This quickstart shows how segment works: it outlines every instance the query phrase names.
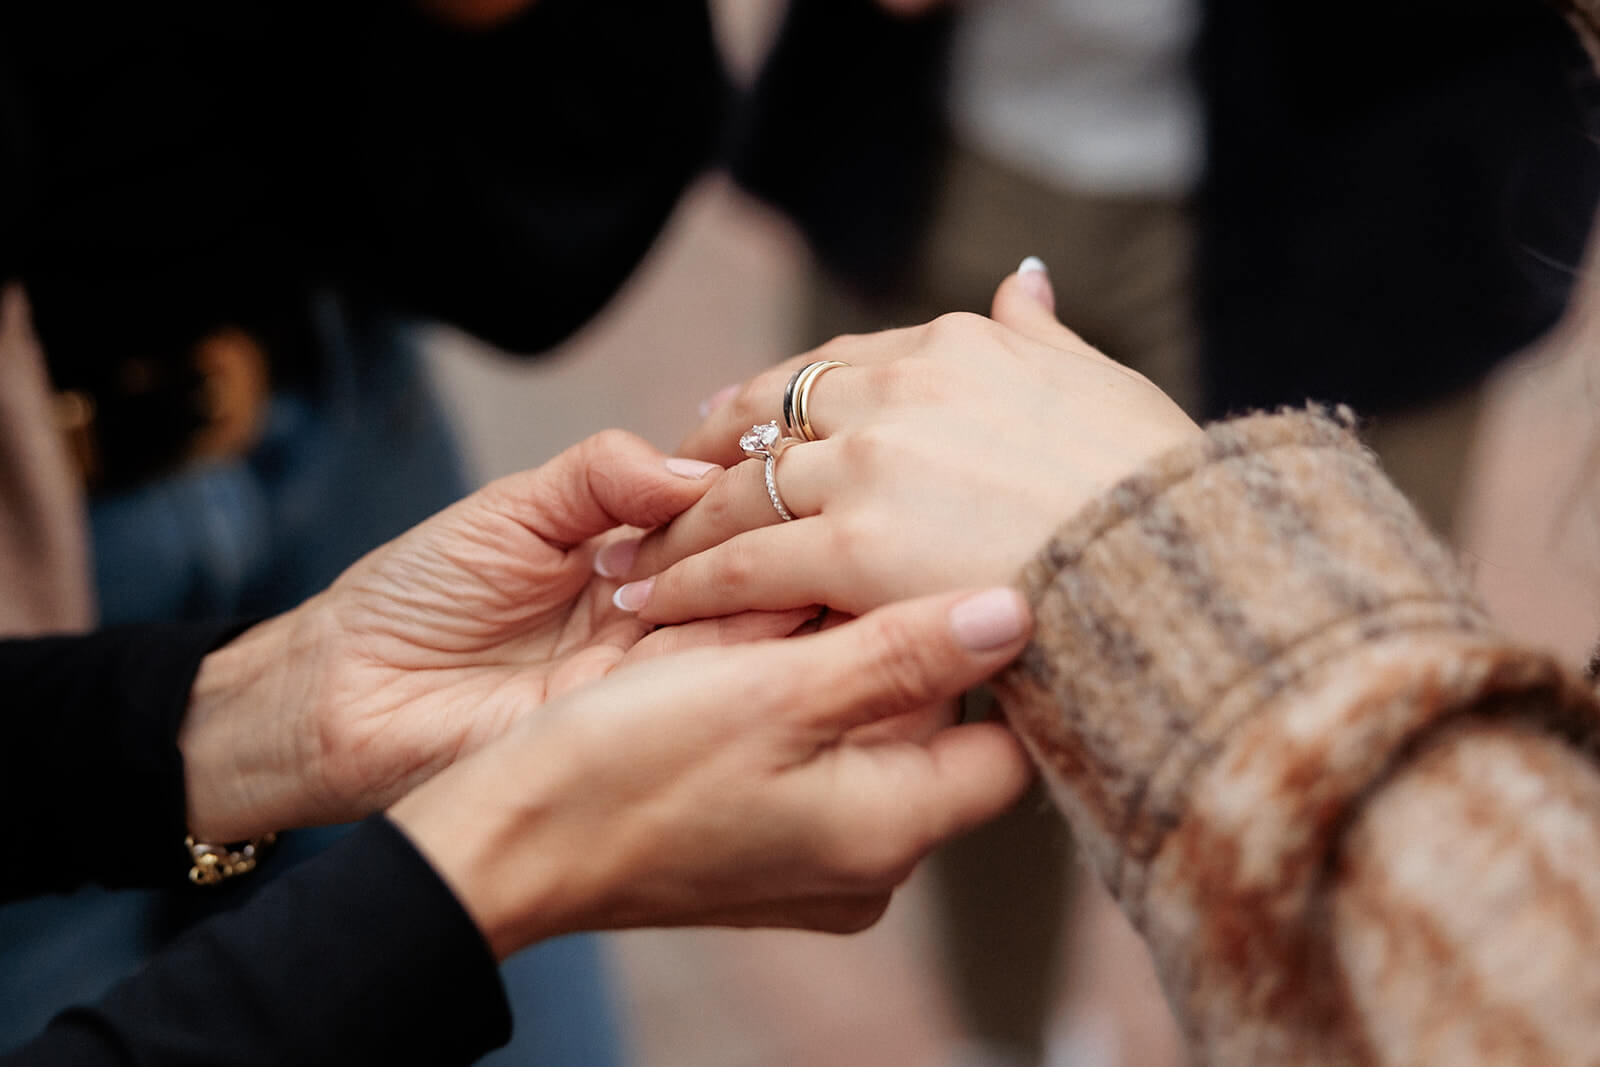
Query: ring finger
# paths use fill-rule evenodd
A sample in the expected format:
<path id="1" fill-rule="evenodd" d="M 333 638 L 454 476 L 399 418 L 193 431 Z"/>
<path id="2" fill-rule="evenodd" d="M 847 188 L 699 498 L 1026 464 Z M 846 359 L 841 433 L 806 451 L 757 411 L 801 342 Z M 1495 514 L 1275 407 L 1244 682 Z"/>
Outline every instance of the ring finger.
<path id="1" fill-rule="evenodd" d="M 769 496 L 764 459 L 752 458 L 735 465 L 698 501 L 669 524 L 647 535 L 642 541 L 627 576 L 637 578 L 656 574 L 682 559 L 722 543 L 743 532 L 783 521 Z M 819 476 L 832 450 L 828 441 L 795 443 L 786 448 L 773 466 L 773 483 L 786 507 L 797 518 L 819 515 L 824 507 Z"/>
<path id="2" fill-rule="evenodd" d="M 917 326 L 876 333 L 838 337 L 811 351 L 786 360 L 751 379 L 684 439 L 677 449 L 679 455 L 731 465 L 741 457 L 736 440 L 751 425 L 781 419 L 784 390 L 796 371 L 812 362 L 835 359 L 848 365 L 831 370 L 815 380 L 810 391 L 811 422 L 819 439 L 854 424 L 854 420 L 867 409 L 868 368 L 898 359 L 911 351 L 917 339 Z"/>

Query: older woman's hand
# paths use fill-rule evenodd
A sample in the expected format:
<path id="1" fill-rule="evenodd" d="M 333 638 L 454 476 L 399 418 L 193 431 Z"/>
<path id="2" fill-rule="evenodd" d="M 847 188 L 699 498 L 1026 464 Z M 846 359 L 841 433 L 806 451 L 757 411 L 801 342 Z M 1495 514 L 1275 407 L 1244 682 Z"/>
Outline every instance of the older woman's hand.
<path id="1" fill-rule="evenodd" d="M 618 591 L 617 601 L 655 623 L 820 603 L 856 614 L 889 601 L 957 586 L 1011 581 L 1053 530 L 1088 500 L 1158 453 L 1200 432 L 1193 422 L 1148 380 L 1103 356 L 1054 319 L 1047 277 L 1041 269 L 1007 277 L 996 294 L 992 320 L 969 314 L 948 315 L 923 326 L 838 339 L 750 380 L 685 441 L 682 452 L 724 464 L 738 461 L 740 432 L 779 416 L 785 384 L 796 369 L 816 359 L 850 363 L 817 377 L 808 406 L 819 441 L 791 444 L 775 464 L 776 486 L 796 521 L 781 521 L 768 497 L 762 460 L 739 462 L 687 513 L 639 543 L 619 542 L 603 552 L 608 571 L 635 579 Z"/>
<path id="2" fill-rule="evenodd" d="M 596 536 L 619 526 L 653 527 L 684 511 L 714 483 L 715 465 L 665 457 L 637 437 L 613 431 L 586 440 L 539 468 L 497 481 L 358 561 L 326 591 L 287 614 L 258 625 L 205 659 L 179 737 L 185 760 L 191 829 L 207 840 L 237 840 L 269 830 L 353 819 L 380 809 L 451 762 L 497 737 L 527 711 L 607 673 L 625 659 L 698 644 L 765 636 L 799 625 L 804 616 L 755 616 L 658 633 L 610 604 L 611 587 L 591 571 Z"/>
<path id="3" fill-rule="evenodd" d="M 439 774 L 390 808 L 390 815 L 448 881 L 500 957 L 543 938 L 574 930 L 659 925 L 795 926 L 842 932 L 867 927 L 881 914 L 893 889 L 932 846 L 1004 810 L 1022 794 L 1032 772 L 1016 738 L 995 722 L 886 731 L 997 671 L 1020 651 L 1032 627 L 1026 604 L 1013 589 L 999 589 L 899 603 L 822 633 L 718 649 L 698 649 L 628 666 L 527 716 L 501 741 Z"/>

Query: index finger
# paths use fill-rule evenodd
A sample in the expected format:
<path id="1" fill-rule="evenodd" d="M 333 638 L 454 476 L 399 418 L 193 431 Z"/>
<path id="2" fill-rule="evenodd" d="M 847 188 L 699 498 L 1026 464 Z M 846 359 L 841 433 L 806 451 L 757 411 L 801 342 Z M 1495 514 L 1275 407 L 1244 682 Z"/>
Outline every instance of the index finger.
<path id="1" fill-rule="evenodd" d="M 537 468 L 499 478 L 450 509 L 467 515 L 488 513 L 511 520 L 548 544 L 565 550 L 619 526 L 656 527 L 679 515 L 708 491 L 720 471 L 664 455 L 638 436 L 614 429 L 602 431 L 572 446 Z"/>
<path id="2" fill-rule="evenodd" d="M 804 718 L 819 731 L 823 742 L 831 744 L 843 732 L 949 698 L 999 671 L 1020 652 L 1032 630 L 1032 615 L 1025 600 L 1013 589 L 1002 587 L 977 592 L 969 590 L 910 600 L 880 608 L 840 626 L 753 654 L 764 659 L 769 668 L 764 674 L 779 697 L 777 705 L 804 709 Z M 782 668 L 773 661 L 778 657 L 788 661 Z"/>

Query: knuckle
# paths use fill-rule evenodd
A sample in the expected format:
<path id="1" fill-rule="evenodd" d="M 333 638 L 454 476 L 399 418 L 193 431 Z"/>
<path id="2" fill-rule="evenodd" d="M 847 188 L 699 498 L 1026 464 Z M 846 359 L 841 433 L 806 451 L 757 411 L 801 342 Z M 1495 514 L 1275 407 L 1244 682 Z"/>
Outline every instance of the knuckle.
<path id="1" fill-rule="evenodd" d="M 895 462 L 895 455 L 902 446 L 902 439 L 893 428 L 886 427 L 881 424 L 873 424 L 843 436 L 838 441 L 839 460 L 846 468 L 859 475 L 869 474 Z"/>
<path id="2" fill-rule="evenodd" d="M 736 501 L 742 488 L 744 464 L 739 464 L 734 468 L 733 476 L 720 479 L 697 505 L 699 516 L 715 529 L 722 529 L 728 526 L 736 512 Z"/>
<path id="3" fill-rule="evenodd" d="M 858 390 L 861 403 L 868 409 L 881 411 L 898 402 L 896 369 L 907 360 L 902 359 L 886 363 L 860 367 L 854 378 L 854 388 Z"/>
<path id="4" fill-rule="evenodd" d="M 733 466 L 694 506 L 694 548 L 699 549 L 724 540 L 758 524 L 751 519 L 762 514 L 753 505 L 757 502 L 764 503 L 766 499 L 762 464 L 758 461 L 746 460 Z"/>
<path id="5" fill-rule="evenodd" d="M 991 324 L 985 317 L 971 312 L 957 311 L 940 315 L 927 324 L 925 337 L 929 344 L 942 344 L 969 342 L 978 337 L 986 335 Z"/>
<path id="6" fill-rule="evenodd" d="M 970 363 L 947 358 L 934 359 L 939 353 L 928 351 L 923 358 L 905 358 L 880 369 L 878 387 L 882 394 L 877 400 L 879 407 L 949 401 L 966 395 L 972 389 L 965 372 Z M 969 338 L 961 344 L 961 351 L 971 350 L 972 344 Z"/>
<path id="7" fill-rule="evenodd" d="M 868 632 L 867 649 L 870 665 L 869 683 L 878 702 L 893 709 L 906 709 L 918 706 L 937 697 L 930 651 L 921 634 L 904 620 L 892 613 L 880 617 Z"/>
<path id="8" fill-rule="evenodd" d="M 841 513 L 830 517 L 830 523 L 820 529 L 818 536 L 825 539 L 820 546 L 827 559 L 838 560 L 847 567 L 859 560 L 868 546 L 865 539 L 872 537 L 872 528 L 868 518 L 857 509 L 841 509 Z"/>
<path id="9" fill-rule="evenodd" d="M 883 553 L 887 547 L 892 551 L 896 540 L 880 528 L 872 514 L 862 509 L 849 509 L 827 530 L 826 557 L 837 562 L 837 569 L 841 574 L 857 577 L 874 574 L 874 568 L 881 568 L 885 561 Z"/>
<path id="10" fill-rule="evenodd" d="M 632 449 L 637 441 L 635 435 L 619 428 L 606 428 L 588 437 L 583 444 L 590 455 L 610 455 Z"/>
<path id="11" fill-rule="evenodd" d="M 919 398 L 923 391 L 926 379 L 925 360 L 909 358 L 895 361 L 880 368 L 876 376 L 878 386 L 885 400 L 905 401 Z"/>
<path id="12" fill-rule="evenodd" d="M 457 508 L 464 503 L 480 507 L 497 515 L 515 515 L 521 510 L 524 498 L 528 497 L 537 484 L 533 477 L 528 476 L 527 471 L 498 478 L 480 488 L 463 502 L 458 502 Z"/>
<path id="13" fill-rule="evenodd" d="M 852 361 L 848 358 L 860 344 L 861 334 L 841 334 L 832 338 L 805 355 L 794 369 L 813 361 L 837 359 L 848 363 Z"/>
<path id="14" fill-rule="evenodd" d="M 720 547 L 707 578 L 715 595 L 736 600 L 751 588 L 759 572 L 759 562 L 749 548 L 737 538 L 726 542 Z"/>

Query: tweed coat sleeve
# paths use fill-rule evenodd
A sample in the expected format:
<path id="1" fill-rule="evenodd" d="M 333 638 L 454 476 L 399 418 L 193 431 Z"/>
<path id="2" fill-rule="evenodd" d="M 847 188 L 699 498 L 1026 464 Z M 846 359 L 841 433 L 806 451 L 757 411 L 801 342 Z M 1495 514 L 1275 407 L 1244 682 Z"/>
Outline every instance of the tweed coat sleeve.
<path id="1" fill-rule="evenodd" d="M 1600 772 L 1591 754 L 1600 721 L 1590 689 L 1549 657 L 1498 637 L 1454 562 L 1343 424 L 1314 411 L 1223 422 L 1101 497 L 1065 524 L 1022 576 L 1038 619 L 1036 638 L 997 684 L 1004 706 L 1101 876 L 1150 945 L 1165 989 L 1200 1063 L 1593 1063 L 1600 1045 Z"/>

